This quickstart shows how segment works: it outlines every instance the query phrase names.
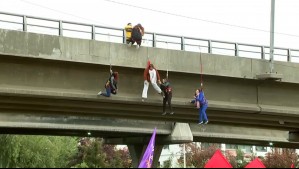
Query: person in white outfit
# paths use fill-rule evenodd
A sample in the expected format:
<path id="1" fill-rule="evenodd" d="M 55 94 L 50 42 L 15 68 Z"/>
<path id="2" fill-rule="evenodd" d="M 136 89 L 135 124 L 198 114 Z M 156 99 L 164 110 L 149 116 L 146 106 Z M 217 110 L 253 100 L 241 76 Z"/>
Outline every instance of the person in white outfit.
<path id="1" fill-rule="evenodd" d="M 146 68 L 144 72 L 144 86 L 142 94 L 142 101 L 144 101 L 144 99 L 147 99 L 147 95 L 149 86 L 149 82 L 151 83 L 153 87 L 157 92 L 163 96 L 163 93 L 157 83 L 161 84 L 159 72 L 155 69 L 153 64 L 150 64 L 150 62 L 148 62 L 148 66 Z"/>

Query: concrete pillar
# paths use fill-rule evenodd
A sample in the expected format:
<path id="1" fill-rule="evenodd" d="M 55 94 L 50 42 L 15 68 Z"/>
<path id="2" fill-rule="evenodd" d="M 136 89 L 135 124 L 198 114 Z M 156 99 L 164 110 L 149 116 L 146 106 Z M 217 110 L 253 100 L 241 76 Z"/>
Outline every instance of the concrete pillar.
<path id="1" fill-rule="evenodd" d="M 132 159 L 132 167 L 134 168 L 138 168 L 140 162 L 148 145 L 138 144 L 134 145 L 128 145 L 128 150 L 129 148 L 130 155 Z M 154 156 L 152 164 L 152 168 L 156 168 L 159 167 L 158 164 L 164 145 L 155 145 Z"/>
<path id="2" fill-rule="evenodd" d="M 130 155 L 132 159 L 132 167 L 134 168 L 138 168 L 138 166 L 146 149 L 147 146 L 141 144 L 138 144 L 134 145 L 127 145 L 130 153 Z"/>

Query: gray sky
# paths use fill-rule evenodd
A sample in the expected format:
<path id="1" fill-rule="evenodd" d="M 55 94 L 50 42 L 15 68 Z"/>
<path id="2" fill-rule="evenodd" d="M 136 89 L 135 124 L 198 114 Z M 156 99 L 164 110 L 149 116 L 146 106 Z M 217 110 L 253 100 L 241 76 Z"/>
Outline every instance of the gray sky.
<path id="1" fill-rule="evenodd" d="M 81 22 L 114 27 L 122 28 L 129 22 L 135 24 L 140 23 L 144 26 L 146 31 L 208 39 L 245 43 L 269 46 L 270 34 L 270 10 L 271 0 L 162 0 L 113 0 L 113 1 L 171 13 L 177 15 L 186 16 L 182 17 L 136 8 L 103 0 L 32 0 L 1 0 L 0 11 L 57 19 L 62 20 Z M 298 20 L 299 12 L 299 0 L 276 0 L 276 6 L 275 35 L 275 47 L 282 47 L 299 49 L 299 32 L 298 34 L 299 26 Z M 187 16 L 195 19 L 188 19 Z M 263 30 L 258 31 L 254 29 Z"/>

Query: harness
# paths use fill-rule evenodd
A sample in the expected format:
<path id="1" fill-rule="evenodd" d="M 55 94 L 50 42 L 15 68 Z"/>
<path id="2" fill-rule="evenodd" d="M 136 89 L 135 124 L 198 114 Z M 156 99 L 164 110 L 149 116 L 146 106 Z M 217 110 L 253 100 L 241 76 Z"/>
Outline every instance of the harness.
<path id="1" fill-rule="evenodd" d="M 171 93 L 172 92 L 172 88 L 169 86 L 167 86 L 165 90 L 167 93 Z"/>
<path id="2" fill-rule="evenodd" d="M 208 102 L 204 96 L 203 97 L 202 101 L 199 100 L 200 94 L 199 96 L 198 94 L 197 99 L 200 103 L 201 107 L 203 105 L 207 105 L 208 103 Z"/>
<path id="3" fill-rule="evenodd" d="M 200 105 L 207 105 L 208 103 L 208 102 L 204 97 L 203 102 L 200 102 Z"/>

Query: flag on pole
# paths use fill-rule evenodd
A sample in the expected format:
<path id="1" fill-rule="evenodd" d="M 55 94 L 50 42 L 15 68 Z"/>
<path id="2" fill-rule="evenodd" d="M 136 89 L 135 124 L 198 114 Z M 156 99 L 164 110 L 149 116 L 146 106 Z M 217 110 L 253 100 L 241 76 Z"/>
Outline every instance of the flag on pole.
<path id="1" fill-rule="evenodd" d="M 153 159 L 154 152 L 155 140 L 156 132 L 156 128 L 155 128 L 150 141 L 145 152 L 141 161 L 138 168 L 151 168 Z"/>

